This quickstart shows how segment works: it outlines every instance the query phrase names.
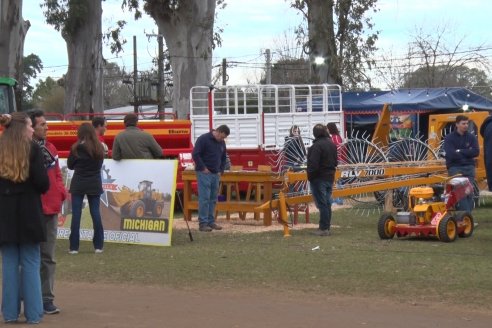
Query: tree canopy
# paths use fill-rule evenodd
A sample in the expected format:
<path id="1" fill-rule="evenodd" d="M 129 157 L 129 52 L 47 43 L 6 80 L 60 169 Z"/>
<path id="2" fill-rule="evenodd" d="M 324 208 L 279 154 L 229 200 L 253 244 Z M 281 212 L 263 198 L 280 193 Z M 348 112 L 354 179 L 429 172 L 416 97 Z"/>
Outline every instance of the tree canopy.
<path id="1" fill-rule="evenodd" d="M 36 78 L 38 73 L 40 73 L 43 68 L 42 60 L 35 54 L 31 54 L 23 58 L 22 79 L 22 88 L 23 86 L 22 95 L 22 109 L 28 109 L 33 107 L 32 99 L 34 90 L 34 86 L 32 86 L 30 81 Z"/>
<path id="2" fill-rule="evenodd" d="M 371 68 L 374 63 L 371 55 L 377 50 L 375 45 L 378 38 L 378 32 L 372 32 L 374 25 L 367 13 L 371 11 L 377 11 L 376 4 L 377 0 L 293 0 L 290 5 L 303 14 L 307 22 L 307 31 L 302 26 L 298 29 L 298 33 L 308 35 L 304 48 L 305 52 L 309 55 L 313 76 L 317 77 L 317 83 L 336 83 L 348 88 L 352 88 L 370 85 L 370 79 L 366 73 L 366 69 Z M 322 58 L 323 62 L 319 64 L 314 62 L 317 57 Z"/>
<path id="3" fill-rule="evenodd" d="M 485 46 L 464 46 L 465 37 L 456 38 L 452 29 L 444 25 L 430 27 L 428 32 L 422 27 L 416 27 L 407 46 L 407 54 L 398 58 L 387 58 L 385 55 L 378 65 L 377 73 L 380 79 L 385 82 L 390 89 L 405 88 L 465 87 L 466 87 L 483 96 L 490 97 L 492 86 L 492 82 L 487 75 L 490 70 L 490 61 L 484 54 Z"/>

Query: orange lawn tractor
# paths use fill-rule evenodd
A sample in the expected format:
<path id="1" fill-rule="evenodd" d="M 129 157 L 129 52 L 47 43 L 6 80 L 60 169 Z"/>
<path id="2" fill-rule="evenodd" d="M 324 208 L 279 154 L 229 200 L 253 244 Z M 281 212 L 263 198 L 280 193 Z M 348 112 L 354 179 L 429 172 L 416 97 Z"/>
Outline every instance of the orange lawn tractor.
<path id="1" fill-rule="evenodd" d="M 444 188 L 442 185 L 435 185 L 431 187 L 416 187 L 411 189 L 409 193 L 409 204 L 410 212 L 398 212 L 394 215 L 390 213 L 384 213 L 380 218 L 378 222 L 378 234 L 381 239 L 390 239 L 395 236 L 400 237 L 410 236 L 435 237 L 439 240 L 445 242 L 452 242 L 459 236 L 463 238 L 470 237 L 474 229 L 474 223 L 472 215 L 468 212 L 455 210 L 456 204 L 462 199 L 473 193 L 473 187 L 468 178 L 462 177 L 455 177 L 450 179 L 446 183 Z"/>

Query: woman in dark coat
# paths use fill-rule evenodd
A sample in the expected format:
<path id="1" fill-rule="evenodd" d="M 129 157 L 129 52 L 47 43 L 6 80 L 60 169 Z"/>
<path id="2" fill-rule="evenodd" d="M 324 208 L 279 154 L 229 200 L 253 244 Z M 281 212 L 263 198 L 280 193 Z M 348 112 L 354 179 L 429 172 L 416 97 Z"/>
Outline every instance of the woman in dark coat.
<path id="1" fill-rule="evenodd" d="M 43 156 L 40 148 L 32 140 L 33 129 L 30 118 L 24 113 L 16 112 L 11 115 L 7 114 L 0 115 L 0 124 L 5 128 L 0 138 L 0 242 L 2 257 L 2 314 L 5 322 L 17 322 L 20 313 L 21 293 L 24 304 L 24 314 L 28 323 L 39 323 L 43 315 L 43 310 L 40 275 L 40 243 L 46 239 L 43 221 L 43 216 L 40 195 L 49 189 L 49 179 L 44 164 Z"/>
<path id="2" fill-rule="evenodd" d="M 77 135 L 78 139 L 72 146 L 67 162 L 68 168 L 74 171 L 70 186 L 70 190 L 72 202 L 72 212 L 71 231 L 69 239 L 70 243 L 69 254 L 78 254 L 80 235 L 80 225 L 83 200 L 85 195 L 87 195 L 88 202 L 94 230 L 93 243 L 96 253 L 103 253 L 104 233 L 100 212 L 100 196 L 103 192 L 102 186 L 101 169 L 104 157 L 104 150 L 96 134 L 94 127 L 89 123 L 84 123 L 79 127 Z"/>

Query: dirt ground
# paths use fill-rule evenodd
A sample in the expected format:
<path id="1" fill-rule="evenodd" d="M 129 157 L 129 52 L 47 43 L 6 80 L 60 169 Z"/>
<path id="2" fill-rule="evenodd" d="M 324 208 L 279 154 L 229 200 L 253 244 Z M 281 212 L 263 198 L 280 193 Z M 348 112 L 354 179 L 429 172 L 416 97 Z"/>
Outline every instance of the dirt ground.
<path id="1" fill-rule="evenodd" d="M 57 303 L 62 310 L 61 314 L 45 316 L 41 325 L 56 328 L 102 327 L 106 328 L 115 327 L 121 328 L 132 327 L 188 327 L 213 328 L 280 327 L 284 328 L 299 327 L 395 327 L 404 328 L 408 327 L 489 328 L 492 321 L 492 312 L 487 313 L 446 307 L 440 304 L 430 304 L 396 303 L 385 300 L 326 296 L 245 290 L 210 289 L 206 290 L 179 290 L 155 286 L 125 286 L 101 284 L 57 282 Z M 17 323 L 16 327 L 27 326 Z M 13 326 L 1 323 L 0 326 Z"/>
<path id="2" fill-rule="evenodd" d="M 41 325 L 56 328 L 73 328 L 86 327 L 105 328 L 148 327 L 233 328 L 266 327 L 270 328 L 339 327 L 347 328 L 356 327 L 373 327 L 424 328 L 435 327 L 458 328 L 487 328 L 491 326 L 492 318 L 492 311 L 477 311 L 433 303 L 417 304 L 413 302 L 396 303 L 390 300 L 361 298 L 328 295 L 324 296 L 293 292 L 214 288 L 194 290 L 186 289 L 175 289 L 158 286 L 115 285 L 98 283 L 71 283 L 57 280 L 56 287 L 56 303 L 62 310 L 61 314 L 45 316 Z M 270 227 L 264 227 L 261 221 L 247 220 L 242 222 L 233 215 L 230 222 L 221 217 L 217 220 L 224 228 L 223 233 L 251 233 L 272 230 L 282 230 L 282 225 L 275 223 Z M 175 220 L 174 229 L 187 229 L 184 220 Z M 302 223 L 293 229 L 316 228 L 318 225 Z M 23 327 L 27 324 L 7 325 L 1 321 L 0 327 L 7 326 Z M 192 229 L 197 230 L 196 217 L 190 224 Z"/>

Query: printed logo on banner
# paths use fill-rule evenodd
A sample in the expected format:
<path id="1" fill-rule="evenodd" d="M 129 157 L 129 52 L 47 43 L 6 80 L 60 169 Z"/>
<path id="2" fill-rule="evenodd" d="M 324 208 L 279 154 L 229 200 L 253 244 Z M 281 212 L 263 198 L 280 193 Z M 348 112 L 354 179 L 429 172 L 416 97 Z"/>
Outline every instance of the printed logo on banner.
<path id="1" fill-rule="evenodd" d="M 101 171 L 103 188 L 103 193 L 100 199 L 101 203 L 100 208 L 105 234 L 105 241 L 164 246 L 169 246 L 171 242 L 174 196 L 176 188 L 177 160 L 127 160 L 119 162 L 111 160 L 105 160 Z M 62 213 L 59 217 L 58 228 L 58 238 L 68 238 L 70 233 L 71 213 L 71 207 L 70 196 L 63 205 Z M 82 215 L 80 234 L 81 240 L 92 240 L 93 233 L 91 220 L 88 205 L 84 203 Z M 68 190 L 74 173 L 67 168 L 65 159 L 60 159 L 60 166 L 65 184 Z"/>

